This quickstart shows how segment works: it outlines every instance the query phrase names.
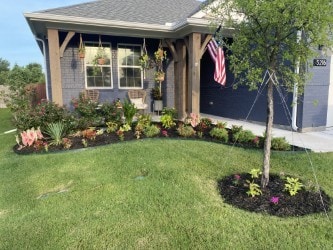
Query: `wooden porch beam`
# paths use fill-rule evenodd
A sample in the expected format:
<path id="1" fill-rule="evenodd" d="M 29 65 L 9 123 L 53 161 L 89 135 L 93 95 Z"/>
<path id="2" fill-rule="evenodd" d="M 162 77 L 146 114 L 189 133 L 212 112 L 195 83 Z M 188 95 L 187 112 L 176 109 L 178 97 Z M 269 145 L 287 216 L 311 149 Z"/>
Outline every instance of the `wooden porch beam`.
<path id="1" fill-rule="evenodd" d="M 75 32 L 71 31 L 69 31 L 66 36 L 65 40 L 63 42 L 60 47 L 60 56 L 62 59 L 65 50 L 68 44 L 71 39 L 75 34 Z"/>
<path id="2" fill-rule="evenodd" d="M 189 37 L 189 66 L 188 89 L 188 112 L 193 113 L 199 114 L 200 112 L 200 64 L 201 42 L 201 34 L 199 33 L 192 33 Z"/>
<path id="3" fill-rule="evenodd" d="M 189 38 L 188 37 L 184 37 L 184 41 L 187 49 L 188 52 L 189 50 Z"/>
<path id="4" fill-rule="evenodd" d="M 183 40 L 177 40 L 176 43 L 176 48 L 178 56 L 178 61 L 175 65 L 175 106 L 178 112 L 178 118 L 181 120 L 185 118 L 186 118 L 187 114 L 186 115 L 187 93 L 187 58 L 186 60 L 187 51 L 185 43 Z"/>
<path id="5" fill-rule="evenodd" d="M 48 37 L 49 53 L 50 75 L 52 94 L 52 101 L 60 105 L 63 105 L 62 91 L 61 72 L 60 56 L 59 39 L 59 35 L 58 30 L 52 29 L 48 29 L 47 31 Z"/>
<path id="6" fill-rule="evenodd" d="M 173 43 L 172 43 L 170 39 L 165 39 L 165 41 L 168 46 L 168 48 L 169 48 L 174 61 L 174 62 L 178 62 L 178 57 L 177 52 L 175 48 Z"/>
<path id="7" fill-rule="evenodd" d="M 206 50 L 206 47 L 208 43 L 209 43 L 212 38 L 212 35 L 207 35 L 205 38 L 205 39 L 201 46 L 200 51 L 200 59 L 201 59 Z"/>

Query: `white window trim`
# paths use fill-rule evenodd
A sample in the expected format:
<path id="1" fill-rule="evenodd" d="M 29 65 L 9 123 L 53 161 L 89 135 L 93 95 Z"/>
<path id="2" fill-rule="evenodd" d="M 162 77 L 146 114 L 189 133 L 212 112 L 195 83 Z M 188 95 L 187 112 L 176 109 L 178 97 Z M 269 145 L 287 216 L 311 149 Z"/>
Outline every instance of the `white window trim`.
<path id="1" fill-rule="evenodd" d="M 143 89 L 144 87 L 143 71 L 141 67 L 142 66 L 135 66 L 130 68 L 140 68 L 141 74 L 141 83 L 142 83 L 141 87 L 121 87 L 120 82 L 120 68 L 123 68 L 121 67 L 120 67 L 118 54 L 119 48 L 119 46 L 133 46 L 140 47 L 140 55 L 142 55 L 142 45 L 138 44 L 119 43 L 117 45 L 117 64 L 118 82 L 118 88 L 121 89 L 125 90 L 134 89 Z M 126 68 L 125 66 L 124 68 Z"/>
<path id="2" fill-rule="evenodd" d="M 106 65 L 98 66 L 99 67 L 110 67 L 110 74 L 111 86 L 109 87 L 92 87 L 88 86 L 87 75 L 87 66 L 93 66 L 92 64 L 88 64 L 86 63 L 86 59 L 84 59 L 84 66 L 85 84 L 85 88 L 88 89 L 97 89 L 104 90 L 102 89 L 109 90 L 114 88 L 113 84 L 113 80 L 112 63 L 112 44 L 109 42 L 102 42 L 102 46 L 104 47 L 104 45 L 108 45 L 108 47 L 105 47 L 110 49 L 110 65 Z M 98 42 L 94 41 L 86 41 L 85 44 L 86 47 L 86 44 L 97 44 L 98 46 Z"/>

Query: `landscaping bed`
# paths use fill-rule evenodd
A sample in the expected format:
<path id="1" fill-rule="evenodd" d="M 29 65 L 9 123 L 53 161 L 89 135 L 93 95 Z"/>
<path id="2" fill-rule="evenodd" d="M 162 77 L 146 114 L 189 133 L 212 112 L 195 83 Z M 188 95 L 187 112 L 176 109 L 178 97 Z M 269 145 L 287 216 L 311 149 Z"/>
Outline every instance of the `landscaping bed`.
<path id="1" fill-rule="evenodd" d="M 153 136 L 148 136 L 143 133 L 138 137 L 136 133 L 136 127 L 137 123 L 133 124 L 130 131 L 123 132 L 123 139 L 115 132 L 108 133 L 106 127 L 96 127 L 91 129 L 94 131 L 103 131 L 103 134 L 96 135 L 91 138 L 86 137 L 80 133 L 72 134 L 66 137 L 71 140 L 71 147 L 66 147 L 63 143 L 59 145 L 54 145 L 48 141 L 46 136 L 41 143 L 23 147 L 17 144 L 13 147 L 14 152 L 18 154 L 44 153 L 51 152 L 58 152 L 100 146 L 127 141 L 140 140 L 142 139 L 153 138 L 200 140 L 208 141 L 217 143 L 221 143 L 232 146 L 247 148 L 253 148 L 262 149 L 263 145 L 263 137 L 254 137 L 254 139 L 244 142 L 233 141 L 233 133 L 231 129 L 226 129 L 228 132 L 227 141 L 212 137 L 209 132 L 213 128 L 217 126 L 212 124 L 209 128 L 203 129 L 194 129 L 195 133 L 187 136 L 181 136 L 177 130 L 178 127 L 185 124 L 182 122 L 177 122 L 177 125 L 172 128 L 163 128 L 163 125 L 160 121 L 151 123 L 159 128 L 159 132 Z M 292 146 L 280 151 L 303 151 L 306 149 Z M 86 140 L 86 144 L 84 144 L 82 140 Z M 45 145 L 47 145 L 47 150 L 45 146 Z"/>
<path id="2" fill-rule="evenodd" d="M 295 195 L 291 195 L 286 191 L 284 190 L 286 181 L 285 176 L 273 174 L 270 175 L 270 181 L 267 187 L 262 190 L 262 194 L 252 197 L 246 193 L 250 188 L 246 181 L 251 179 L 250 174 L 246 173 L 233 175 L 227 176 L 218 181 L 218 189 L 225 202 L 241 209 L 253 212 L 257 212 L 281 217 L 302 216 L 314 213 L 321 213 L 330 211 L 331 199 L 324 191 L 318 188 L 313 183 L 308 183 L 300 190 Z M 259 178 L 254 182 L 260 186 Z"/>

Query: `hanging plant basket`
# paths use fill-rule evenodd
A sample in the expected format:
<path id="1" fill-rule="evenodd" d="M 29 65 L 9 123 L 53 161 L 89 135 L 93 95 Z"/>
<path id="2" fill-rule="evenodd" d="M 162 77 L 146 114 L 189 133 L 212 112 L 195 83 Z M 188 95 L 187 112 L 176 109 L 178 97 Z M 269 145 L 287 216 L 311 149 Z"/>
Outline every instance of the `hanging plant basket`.
<path id="1" fill-rule="evenodd" d="M 104 65 L 105 63 L 106 54 L 105 51 L 104 47 L 102 45 L 101 39 L 99 36 L 99 43 L 98 47 L 97 52 L 94 58 L 94 65 Z"/>
<path id="2" fill-rule="evenodd" d="M 105 58 L 98 58 L 97 61 L 98 65 L 104 65 L 105 63 Z"/>
<path id="3" fill-rule="evenodd" d="M 165 80 L 165 74 L 166 73 L 159 71 L 155 73 L 155 81 L 161 82 Z"/>
<path id="4" fill-rule="evenodd" d="M 79 52 L 79 57 L 80 59 L 84 59 L 85 57 L 85 52 Z"/>
<path id="5" fill-rule="evenodd" d="M 82 38 L 82 34 L 80 34 L 80 41 L 78 51 L 79 58 L 81 59 L 85 58 L 85 48 Z"/>

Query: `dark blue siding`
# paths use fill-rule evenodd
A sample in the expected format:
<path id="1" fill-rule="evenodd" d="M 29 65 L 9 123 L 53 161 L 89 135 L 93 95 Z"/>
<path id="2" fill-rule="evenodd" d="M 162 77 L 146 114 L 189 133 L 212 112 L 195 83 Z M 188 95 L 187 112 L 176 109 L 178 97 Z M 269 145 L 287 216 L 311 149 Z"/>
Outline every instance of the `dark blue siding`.
<path id="1" fill-rule="evenodd" d="M 249 91 L 247 87 L 243 86 L 238 87 L 238 89 L 233 89 L 232 86 L 234 82 L 234 77 L 229 69 L 228 61 L 226 61 L 227 71 L 227 85 L 224 87 L 216 83 L 213 78 L 214 68 L 214 64 L 209 55 L 207 51 L 202 59 L 201 66 L 201 87 L 200 112 L 235 119 L 246 119 L 247 115 L 249 121 L 266 122 L 267 107 L 266 94 L 266 89 L 262 93 L 254 105 L 257 94 L 257 91 Z M 274 100 L 275 98 L 274 119 L 274 124 L 285 125 L 290 126 L 290 120 L 286 114 L 291 112 L 292 94 L 284 92 L 283 94 L 288 108 L 286 112 L 283 106 L 283 102 L 275 89 Z M 254 104 L 252 111 L 248 117 L 248 115 L 253 104 Z"/>

